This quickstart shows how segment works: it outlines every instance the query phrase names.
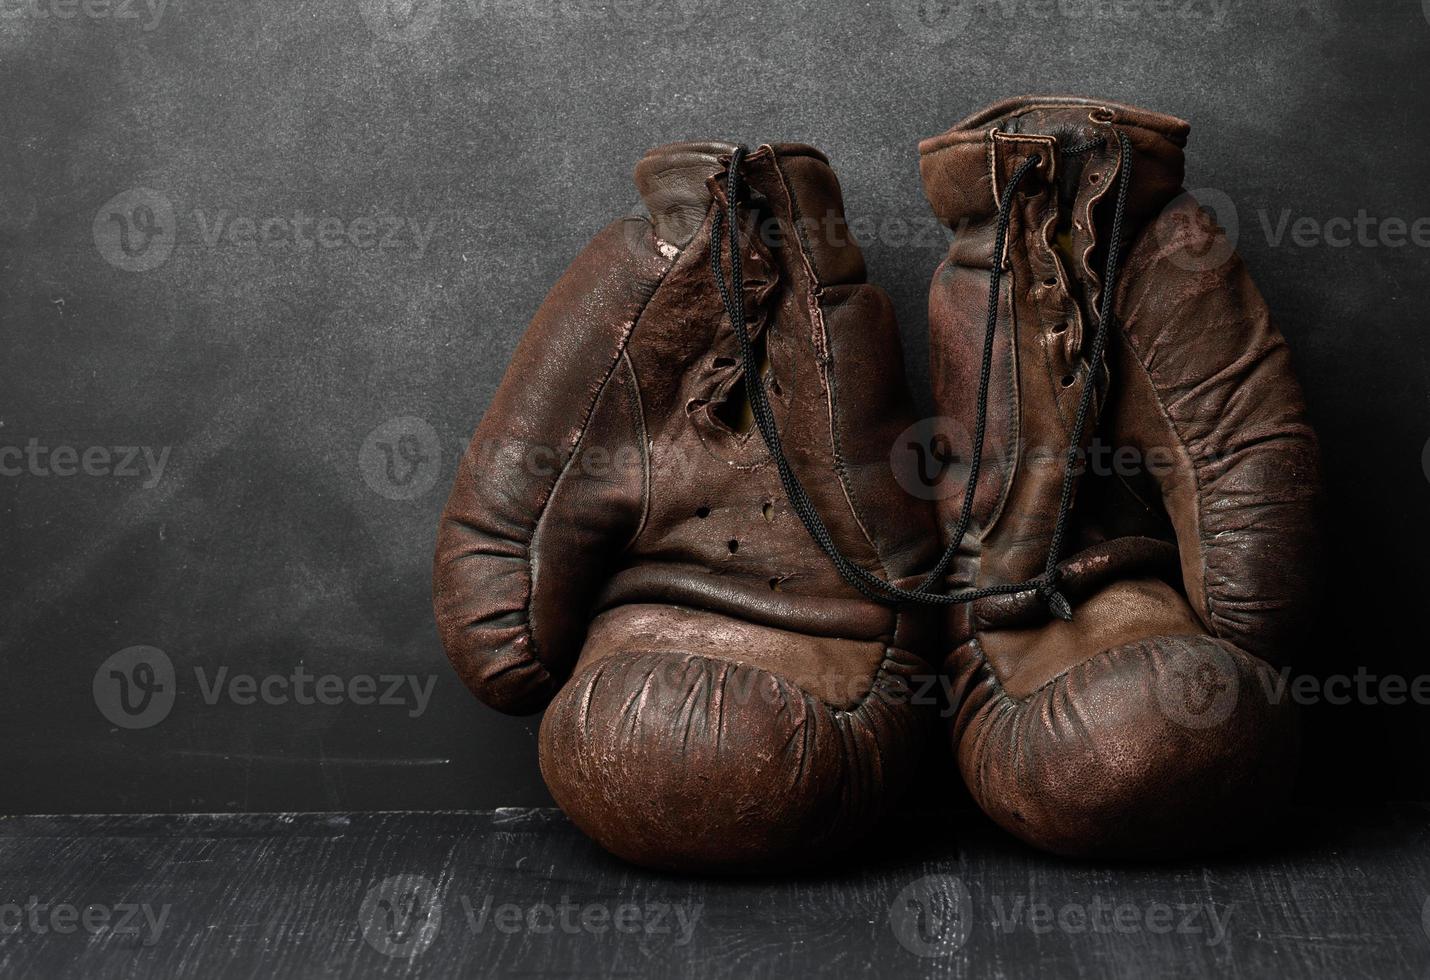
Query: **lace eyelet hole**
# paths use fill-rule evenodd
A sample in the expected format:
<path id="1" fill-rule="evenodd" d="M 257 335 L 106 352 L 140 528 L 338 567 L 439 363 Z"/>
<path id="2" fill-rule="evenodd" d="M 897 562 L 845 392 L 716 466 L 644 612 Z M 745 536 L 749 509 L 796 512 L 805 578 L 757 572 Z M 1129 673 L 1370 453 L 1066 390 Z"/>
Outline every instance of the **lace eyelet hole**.
<path id="1" fill-rule="evenodd" d="M 710 507 L 702 505 L 696 509 L 695 513 L 698 519 L 705 519 L 709 517 L 711 512 Z"/>
<path id="2" fill-rule="evenodd" d="M 1043 285 L 1048 288 L 1053 288 L 1055 287 L 1060 283 L 1056 277 L 1048 277 L 1043 280 Z"/>
<path id="3" fill-rule="evenodd" d="M 1101 175 L 1098 173 L 1093 173 L 1088 176 L 1089 183 L 1094 185 L 1099 183 L 1101 179 Z"/>
<path id="4" fill-rule="evenodd" d="M 1075 382 L 1075 377 L 1070 374 L 1062 376 L 1061 383 L 1062 387 L 1067 388 L 1071 387 Z"/>
<path id="5" fill-rule="evenodd" d="M 1068 328 L 1068 323 L 1064 321 L 1058 323 L 1052 327 L 1052 333 L 1056 335 L 1062 334 L 1066 332 Z"/>
<path id="6" fill-rule="evenodd" d="M 736 539 L 730 539 L 727 543 L 727 547 L 730 554 L 734 554 L 738 551 L 739 545 L 739 541 Z"/>

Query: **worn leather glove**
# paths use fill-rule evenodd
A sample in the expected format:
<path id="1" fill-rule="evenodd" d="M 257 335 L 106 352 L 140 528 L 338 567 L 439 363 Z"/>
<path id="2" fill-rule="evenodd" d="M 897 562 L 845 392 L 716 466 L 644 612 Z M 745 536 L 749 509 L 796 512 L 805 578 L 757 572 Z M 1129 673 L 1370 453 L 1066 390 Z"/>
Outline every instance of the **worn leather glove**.
<path id="1" fill-rule="evenodd" d="M 1277 671 L 1295 655 L 1316 604 L 1318 453 L 1285 343 L 1243 265 L 1220 230 L 1181 189 L 1186 122 L 1116 103 L 1073 98 L 1022 98 L 997 104 L 920 145 L 927 199 L 956 236 L 930 291 L 932 374 L 939 409 L 982 441 L 955 454 L 967 465 L 940 506 L 954 557 L 948 585 L 975 600 L 953 608 L 948 665 L 959 696 L 951 733 L 959 765 L 975 800 L 1000 825 L 1034 845 L 1069 855 L 1159 856 L 1212 849 L 1243 839 L 1269 816 L 1291 787 L 1297 740 L 1292 710 L 1274 697 Z"/>
<path id="2" fill-rule="evenodd" d="M 934 621 L 890 605 L 860 578 L 900 584 L 929 569 L 940 546 L 932 505 L 898 489 L 889 466 L 890 446 L 912 417 L 889 299 L 866 281 L 863 258 L 845 228 L 840 189 L 824 155 L 806 145 L 763 146 L 751 154 L 722 143 L 692 143 L 654 149 L 638 164 L 635 180 L 652 217 L 615 222 L 591 243 L 554 287 L 522 340 L 473 440 L 441 520 L 434 574 L 435 611 L 447 654 L 469 688 L 490 706 L 517 713 L 548 707 L 540 733 L 541 770 L 556 801 L 576 824 L 610 851 L 637 863 L 671 869 L 744 869 L 824 858 L 866 831 L 914 769 L 927 730 L 908 686 Z M 828 538 L 817 541 L 804 526 L 806 506 Z M 741 237 L 734 264 L 728 240 L 732 214 Z M 772 456 L 767 430 L 784 441 Z"/>

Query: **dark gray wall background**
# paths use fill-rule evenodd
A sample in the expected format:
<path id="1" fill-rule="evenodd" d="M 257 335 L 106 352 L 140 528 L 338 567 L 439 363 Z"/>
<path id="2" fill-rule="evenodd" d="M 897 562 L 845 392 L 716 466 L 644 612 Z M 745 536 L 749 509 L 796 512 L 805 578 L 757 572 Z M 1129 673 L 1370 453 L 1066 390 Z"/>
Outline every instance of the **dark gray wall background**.
<path id="1" fill-rule="evenodd" d="M 693 0 L 418 1 L 400 30 L 356 0 L 175 0 L 161 10 L 125 0 L 0 0 L 0 447 L 146 447 L 169 456 L 161 473 L 59 476 L 29 466 L 0 480 L 6 518 L 0 588 L 0 653 L 5 679 L 0 805 L 9 811 L 483 807 L 548 803 L 536 769 L 535 719 L 507 719 L 475 703 L 449 672 L 430 621 L 428 574 L 435 523 L 459 453 L 543 294 L 594 231 L 637 205 L 629 171 L 647 146 L 681 138 L 804 139 L 827 151 L 843 181 L 850 215 L 877 223 L 864 239 L 871 275 L 894 296 L 916 394 L 927 405 L 925 288 L 944 247 L 920 194 L 914 144 L 996 98 L 1027 92 L 1070 92 L 1130 101 L 1190 118 L 1189 186 L 1209 190 L 1288 335 L 1324 442 L 1332 503 L 1334 576 L 1319 645 L 1305 654 L 1314 673 L 1421 674 L 1425 642 L 1406 629 L 1425 610 L 1430 447 L 1426 244 L 1342 246 L 1274 234 L 1280 221 L 1429 216 L 1430 3 L 1209 0 L 1029 0 L 694 4 Z M 1427 709 L 1362 704 L 1309 710 L 1305 793 L 1426 797 Z M 412 675 L 432 689 L 424 710 L 416 705 L 207 703 L 204 687 L 223 675 L 290 676 L 299 665 L 311 675 Z M 106 659 L 137 644 L 161 649 L 175 668 L 177 697 L 167 715 L 147 728 L 121 728 L 103 715 Z M 323 245 L 235 244 L 231 220 L 292 219 L 337 219 Z M 407 430 L 434 453 L 407 485 L 387 482 L 378 444 L 402 433 L 407 416 L 427 422 Z M 365 240 L 361 218 L 400 219 L 407 231 L 386 243 Z M 147 205 L 160 232 L 119 245 L 116 221 L 144 224 Z"/>

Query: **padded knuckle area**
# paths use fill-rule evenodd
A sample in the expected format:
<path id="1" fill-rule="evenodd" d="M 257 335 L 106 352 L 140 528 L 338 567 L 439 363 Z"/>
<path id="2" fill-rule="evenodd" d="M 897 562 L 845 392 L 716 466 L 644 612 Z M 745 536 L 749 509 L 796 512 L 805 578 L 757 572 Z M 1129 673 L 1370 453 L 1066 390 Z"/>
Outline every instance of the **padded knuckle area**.
<path id="1" fill-rule="evenodd" d="M 1272 667 L 1229 644 L 1203 635 L 1152 637 L 1116 647 L 1080 664 L 1020 700 L 997 691 L 959 716 L 963 726 L 982 715 L 980 736 L 960 745 L 960 764 L 971 788 L 990 815 L 1007 829 L 1037 846 L 1072 856 L 1152 857 L 1210 851 L 1248 837 L 1289 793 L 1297 747 L 1295 714 Z"/>
<path id="2" fill-rule="evenodd" d="M 923 736 L 920 714 L 907 696 L 902 666 L 882 670 L 867 698 L 850 710 L 835 709 L 782 676 L 730 660 L 681 652 L 608 655 L 583 667 L 554 700 L 541 726 L 541 767 L 548 786 L 561 808 L 582 830 L 613 853 L 639 864 L 672 869 L 740 870 L 810 861 L 859 837 L 878 818 L 882 803 L 912 773 Z"/>

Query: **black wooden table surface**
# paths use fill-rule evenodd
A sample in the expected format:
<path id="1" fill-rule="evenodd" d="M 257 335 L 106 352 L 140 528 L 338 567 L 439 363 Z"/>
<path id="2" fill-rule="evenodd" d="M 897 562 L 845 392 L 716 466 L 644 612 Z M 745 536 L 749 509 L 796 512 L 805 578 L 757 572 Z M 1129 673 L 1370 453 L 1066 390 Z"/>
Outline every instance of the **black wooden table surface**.
<path id="1" fill-rule="evenodd" d="M 1404 804 L 1367 811 L 1298 814 L 1276 849 L 1217 861 L 1151 867 L 1072 863 L 1036 854 L 970 816 L 958 837 L 943 831 L 950 817 L 903 817 L 889 826 L 861 857 L 818 875 L 721 880 L 649 873 L 608 858 L 553 811 L 339 814 L 57 816 L 0 817 L 0 977 L 165 977 L 630 976 L 795 977 L 811 974 L 992 977 L 1065 976 L 1397 977 L 1430 974 L 1430 807 Z"/>

